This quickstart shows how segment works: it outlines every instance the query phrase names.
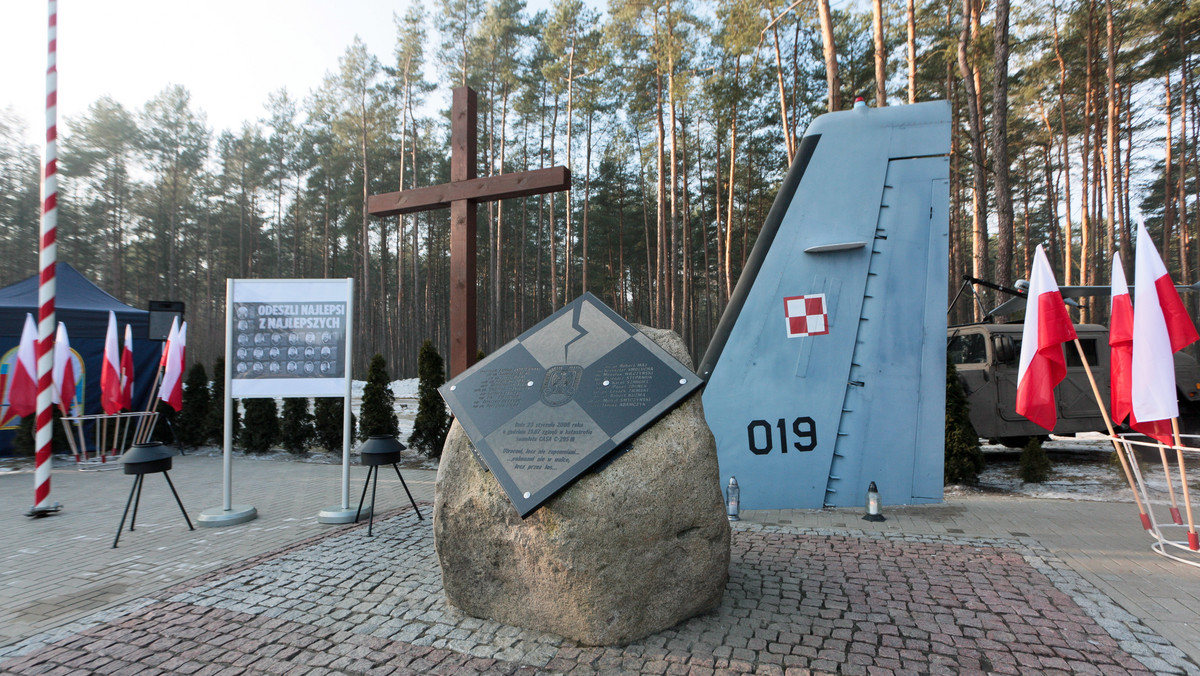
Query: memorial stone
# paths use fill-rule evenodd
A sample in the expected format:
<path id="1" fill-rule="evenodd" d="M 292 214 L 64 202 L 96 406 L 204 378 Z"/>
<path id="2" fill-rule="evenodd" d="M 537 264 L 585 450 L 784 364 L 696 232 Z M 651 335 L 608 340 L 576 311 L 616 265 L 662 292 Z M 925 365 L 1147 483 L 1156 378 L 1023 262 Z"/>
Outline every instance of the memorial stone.
<path id="1" fill-rule="evenodd" d="M 625 450 L 591 472 L 581 470 L 575 480 L 522 519 L 501 480 L 479 461 L 489 455 L 471 443 L 459 415 L 447 438 L 437 476 L 434 512 L 435 541 L 447 601 L 469 615 L 556 634 L 593 646 L 631 642 L 718 606 L 728 577 L 730 532 L 720 492 L 715 443 L 707 427 L 699 394 L 693 393 L 660 417 L 647 408 L 658 421 L 631 437 Z M 574 363 L 584 371 L 548 368 L 514 382 L 540 392 L 492 395 L 494 408 L 503 399 L 514 413 L 536 408 L 541 421 L 580 423 L 590 432 L 575 437 L 600 437 L 615 422 L 596 412 L 589 419 L 576 412 L 558 418 L 559 411 L 595 393 L 581 395 L 587 383 L 604 387 L 603 367 L 593 363 Z M 684 342 L 672 332 L 638 326 L 637 341 L 650 340 L 680 362 L 689 362 Z M 662 375 L 623 380 L 628 401 L 651 397 Z M 517 471 L 512 483 L 531 481 L 543 487 L 563 482 L 565 475 L 547 470 Z M 568 402 L 561 402 L 574 384 L 576 395 Z M 537 368 L 534 363 L 504 368 Z M 513 458 L 500 468 L 522 463 Z M 508 384 L 500 392 L 514 392 Z"/>

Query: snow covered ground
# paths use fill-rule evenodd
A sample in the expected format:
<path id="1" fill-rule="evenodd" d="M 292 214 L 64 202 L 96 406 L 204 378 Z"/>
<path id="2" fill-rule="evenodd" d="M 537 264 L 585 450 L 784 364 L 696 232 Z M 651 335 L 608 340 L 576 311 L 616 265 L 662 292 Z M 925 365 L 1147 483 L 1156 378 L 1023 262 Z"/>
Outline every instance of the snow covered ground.
<path id="1" fill-rule="evenodd" d="M 1110 502 L 1133 502 L 1133 495 L 1119 463 L 1113 456 L 1113 447 L 1106 437 L 1098 434 L 1081 434 L 1076 437 L 1053 437 L 1043 445 L 1053 465 L 1052 476 L 1041 484 L 1026 484 L 1018 477 L 1020 450 L 993 445 L 984 445 L 985 468 L 980 477 L 979 486 L 946 486 L 946 495 L 983 492 L 1052 499 L 1088 500 Z M 1171 504 L 1166 477 L 1159 454 L 1152 449 L 1143 454 L 1139 464 L 1151 504 Z M 1200 496 L 1200 474 L 1197 467 L 1198 453 L 1188 453 L 1189 489 L 1194 497 Z M 1172 480 L 1177 496 L 1182 497 L 1174 451 L 1168 451 Z"/>

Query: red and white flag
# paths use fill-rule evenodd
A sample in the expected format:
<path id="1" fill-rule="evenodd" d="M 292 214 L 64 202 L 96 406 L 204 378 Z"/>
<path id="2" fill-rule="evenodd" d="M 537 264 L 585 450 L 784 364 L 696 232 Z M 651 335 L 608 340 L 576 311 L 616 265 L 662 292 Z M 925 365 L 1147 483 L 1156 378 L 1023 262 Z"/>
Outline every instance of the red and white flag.
<path id="1" fill-rule="evenodd" d="M 105 413 L 111 415 L 120 412 L 122 402 L 121 395 L 118 336 L 115 314 L 110 310 L 100 378 L 101 388 L 101 404 Z"/>
<path id="2" fill-rule="evenodd" d="M 1169 421 L 1140 422 L 1132 413 L 1132 370 L 1134 311 L 1121 258 L 1118 253 L 1114 258 L 1111 282 L 1111 309 L 1109 334 L 1110 356 L 1110 398 L 1113 422 L 1119 425 L 1129 416 L 1131 428 L 1165 443 L 1171 443 L 1172 430 Z"/>
<path id="3" fill-rule="evenodd" d="M 131 326 L 127 324 L 124 336 L 124 342 L 121 359 L 121 379 L 122 407 L 127 410 L 132 410 L 132 395 L 134 379 L 132 340 Z"/>
<path id="4" fill-rule="evenodd" d="M 1057 417 L 1054 389 L 1066 376 L 1066 367 L 1062 344 L 1077 337 L 1043 247 L 1038 245 L 1030 277 L 1019 365 L 1016 411 L 1038 425 L 1049 431 L 1054 429 Z"/>
<path id="5" fill-rule="evenodd" d="M 165 368 L 159 398 L 177 411 L 182 410 L 182 392 L 183 364 L 186 336 L 186 322 L 177 329 L 174 323 L 169 337 L 165 361 Z"/>
<path id="6" fill-rule="evenodd" d="M 64 322 L 58 322 L 54 353 L 52 401 L 59 406 L 64 416 L 72 415 L 72 405 L 75 399 L 76 381 L 67 331 Z"/>
<path id="7" fill-rule="evenodd" d="M 179 332 L 180 352 L 179 361 L 180 365 L 181 379 L 186 370 L 187 331 L 189 325 L 184 320 L 181 324 Z"/>
<path id="8" fill-rule="evenodd" d="M 1165 421 L 1179 416 L 1175 380 L 1174 353 L 1200 338 L 1151 239 L 1143 221 L 1139 218 L 1136 256 L 1135 285 L 1137 303 L 1133 324 L 1131 371 L 1131 409 L 1135 418 L 1140 422 Z M 1173 443 L 1169 436 L 1163 442 Z"/>
<path id="9" fill-rule="evenodd" d="M 1114 256 L 1111 278 L 1111 295 L 1109 336 L 1110 354 L 1110 399 L 1113 423 L 1120 425 L 1132 411 L 1130 371 L 1132 356 L 1133 330 L 1133 320 L 1134 312 L 1121 259 L 1119 253 Z"/>
<path id="10" fill-rule="evenodd" d="M 27 314 L 20 341 L 11 385 L 9 391 L 9 414 L 23 418 L 32 415 L 36 412 L 37 387 L 35 346 L 37 339 L 37 328 L 31 314 Z"/>

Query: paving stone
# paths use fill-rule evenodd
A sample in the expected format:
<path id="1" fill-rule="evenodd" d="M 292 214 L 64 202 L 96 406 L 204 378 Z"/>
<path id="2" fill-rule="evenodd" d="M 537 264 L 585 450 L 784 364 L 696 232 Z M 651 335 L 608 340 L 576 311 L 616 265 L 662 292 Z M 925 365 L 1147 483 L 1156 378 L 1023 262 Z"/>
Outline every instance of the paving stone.
<path id="1" fill-rule="evenodd" d="M 1033 540 L 894 533 L 869 533 L 843 528 L 766 527 L 744 522 L 735 527 L 729 585 L 721 608 L 630 645 L 614 649 L 586 648 L 555 637 L 464 616 L 444 604 L 429 525 L 404 510 L 376 519 L 373 539 L 360 527 L 341 528 L 228 563 L 149 596 L 89 615 L 0 647 L 0 673 L 179 673 L 199 661 L 196 673 L 320 673 L 325 669 L 381 673 L 668 673 L 876 673 L 1065 672 L 1069 673 L 1200 674 L 1189 657 Z M 122 571 L 151 570 L 149 559 L 127 562 Z"/>

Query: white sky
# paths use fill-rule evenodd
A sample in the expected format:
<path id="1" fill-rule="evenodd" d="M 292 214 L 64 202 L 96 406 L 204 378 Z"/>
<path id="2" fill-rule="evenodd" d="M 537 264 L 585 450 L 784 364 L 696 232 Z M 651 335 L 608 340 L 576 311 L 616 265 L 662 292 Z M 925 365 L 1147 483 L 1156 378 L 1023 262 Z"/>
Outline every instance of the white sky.
<path id="1" fill-rule="evenodd" d="M 265 116 L 264 105 L 269 93 L 285 86 L 293 98 L 300 101 L 332 70 L 357 33 L 380 60 L 390 65 L 395 44 L 393 13 L 404 14 L 407 0 L 204 0 L 200 2 L 133 0 L 60 0 L 58 4 L 58 124 L 85 113 L 90 103 L 107 94 L 134 112 L 170 84 L 181 84 L 191 92 L 193 108 L 205 111 L 210 128 L 238 130 L 242 122 Z M 40 145 L 44 136 L 48 4 L 43 0 L 0 0 L 0 108 L 11 107 L 27 123 L 29 142 Z"/>

